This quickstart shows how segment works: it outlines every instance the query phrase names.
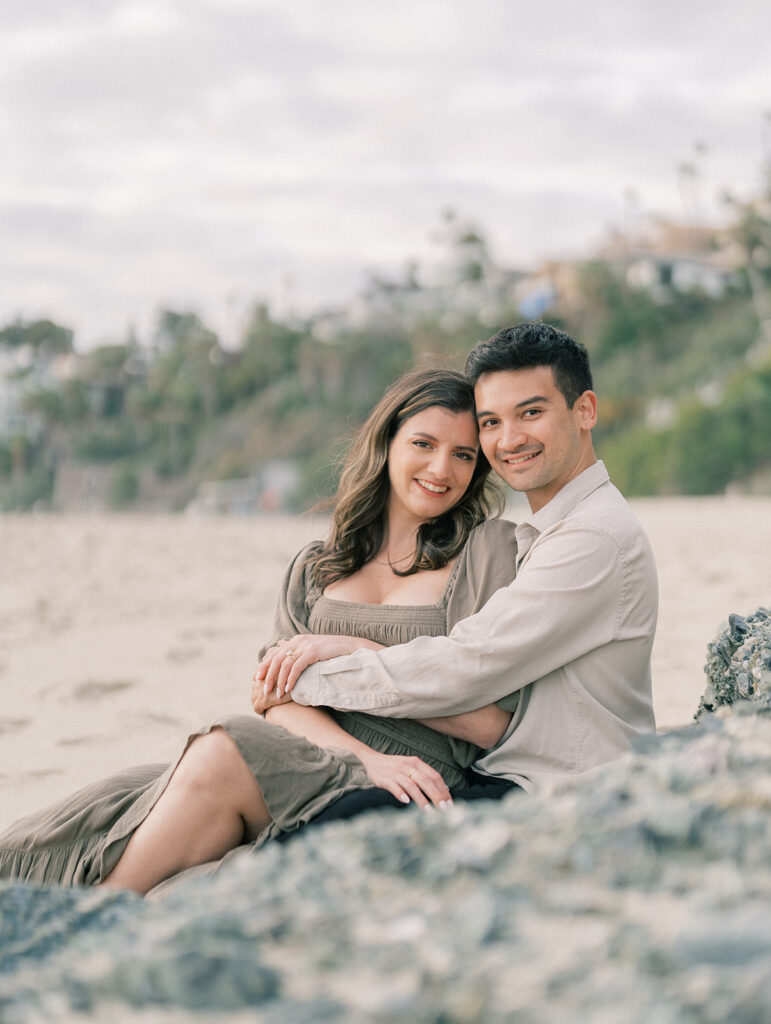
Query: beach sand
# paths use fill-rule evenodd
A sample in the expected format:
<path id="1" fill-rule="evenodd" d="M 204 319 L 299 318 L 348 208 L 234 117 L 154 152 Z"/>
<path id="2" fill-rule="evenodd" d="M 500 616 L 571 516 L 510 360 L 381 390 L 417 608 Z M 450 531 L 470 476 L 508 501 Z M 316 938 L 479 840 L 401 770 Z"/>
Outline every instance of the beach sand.
<path id="1" fill-rule="evenodd" d="M 250 680 L 261 644 L 269 638 L 274 601 L 288 560 L 307 541 L 324 534 L 327 522 L 321 517 L 204 519 L 101 515 L 0 517 L 0 826 L 126 765 L 173 759 L 187 733 L 230 712 L 249 712 Z M 771 498 L 646 499 L 632 502 L 650 537 L 657 558 L 661 589 L 660 618 L 653 659 L 654 705 L 661 730 L 689 723 L 704 686 L 705 646 L 731 611 L 746 614 L 771 600 L 771 585 L 766 567 L 771 536 Z"/>

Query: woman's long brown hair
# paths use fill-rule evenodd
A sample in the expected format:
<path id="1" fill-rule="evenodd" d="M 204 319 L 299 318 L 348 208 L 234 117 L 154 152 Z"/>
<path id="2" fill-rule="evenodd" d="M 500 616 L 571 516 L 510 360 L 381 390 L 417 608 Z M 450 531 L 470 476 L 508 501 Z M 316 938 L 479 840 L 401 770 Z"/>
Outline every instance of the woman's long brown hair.
<path id="1" fill-rule="evenodd" d="M 382 545 L 385 531 L 385 513 L 390 487 L 387 468 L 389 445 L 401 424 L 428 407 L 439 406 L 454 412 L 475 412 L 473 391 L 462 374 L 446 369 L 420 369 L 408 373 L 391 386 L 355 436 L 342 471 L 336 498 L 331 532 L 322 549 L 310 559 L 314 581 L 321 589 L 336 580 L 352 574 L 376 556 Z M 469 486 L 459 502 L 442 515 L 421 525 L 418 531 L 415 557 L 408 569 L 395 574 L 406 576 L 421 570 L 441 568 L 461 550 L 474 526 L 490 516 L 501 514 L 503 503 L 500 491 L 487 486 L 490 468 L 480 449 Z"/>

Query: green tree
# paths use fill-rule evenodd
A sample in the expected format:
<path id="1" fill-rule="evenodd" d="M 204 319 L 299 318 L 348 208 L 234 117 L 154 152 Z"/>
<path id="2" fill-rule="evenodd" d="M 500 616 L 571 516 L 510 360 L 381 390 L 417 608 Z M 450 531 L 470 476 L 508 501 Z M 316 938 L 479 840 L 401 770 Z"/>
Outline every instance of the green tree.
<path id="1" fill-rule="evenodd" d="M 72 352 L 73 346 L 73 331 L 46 319 L 45 320 L 27 321 L 18 320 L 12 324 L 0 330 L 0 346 L 15 348 L 28 345 L 44 356 L 53 356 L 57 354 Z"/>
<path id="2" fill-rule="evenodd" d="M 117 508 L 125 508 L 135 503 L 139 494 L 139 476 L 136 468 L 132 463 L 121 462 L 116 465 L 111 479 L 109 495 L 111 504 Z"/>
<path id="3" fill-rule="evenodd" d="M 230 354 L 223 360 L 222 380 L 223 405 L 229 409 L 239 400 L 253 396 L 274 384 L 280 379 L 297 371 L 301 349 L 305 336 L 303 332 L 273 319 L 266 304 L 258 304 L 254 308 L 243 332 L 241 349 L 236 353 Z"/>

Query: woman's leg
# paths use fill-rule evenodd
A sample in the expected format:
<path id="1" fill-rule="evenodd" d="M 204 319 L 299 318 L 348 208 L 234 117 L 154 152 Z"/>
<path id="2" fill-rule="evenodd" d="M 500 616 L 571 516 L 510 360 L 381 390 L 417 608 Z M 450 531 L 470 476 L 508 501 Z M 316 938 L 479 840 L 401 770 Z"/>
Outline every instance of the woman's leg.
<path id="1" fill-rule="evenodd" d="M 180 761 L 167 787 L 145 820 L 136 830 L 116 866 L 100 884 L 116 888 L 130 888 L 143 895 L 160 882 L 186 868 L 220 858 L 230 850 L 243 843 L 253 841 L 272 819 L 256 780 L 225 730 L 216 726 L 212 731 L 195 739 Z"/>

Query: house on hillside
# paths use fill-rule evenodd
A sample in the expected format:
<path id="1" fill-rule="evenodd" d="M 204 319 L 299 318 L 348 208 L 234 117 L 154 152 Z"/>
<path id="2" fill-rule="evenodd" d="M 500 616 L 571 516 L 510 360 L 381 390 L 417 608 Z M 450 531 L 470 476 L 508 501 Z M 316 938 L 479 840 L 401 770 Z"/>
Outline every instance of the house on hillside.
<path id="1" fill-rule="evenodd" d="M 676 293 L 700 292 L 714 299 L 719 299 L 731 288 L 739 283 L 738 268 L 741 264 L 741 257 L 734 247 L 723 239 L 716 229 L 700 225 L 679 224 L 659 219 L 648 234 L 635 241 L 618 238 L 607 247 L 603 257 L 622 270 L 627 284 L 633 288 L 648 291 L 657 302 L 666 302 Z"/>
<path id="2" fill-rule="evenodd" d="M 579 307 L 581 298 L 580 269 L 581 264 L 576 262 L 551 260 L 545 262 L 530 273 L 521 275 L 513 287 L 513 296 L 516 307 L 523 318 L 530 320 L 539 319 L 550 310 L 558 307 L 569 310 Z"/>
<path id="3" fill-rule="evenodd" d="M 311 335 L 319 341 L 331 342 L 348 330 L 366 330 L 378 326 L 397 324 L 408 330 L 433 317 L 451 329 L 454 319 L 471 315 L 495 324 L 501 309 L 516 307 L 516 288 L 525 275 L 522 271 L 501 267 L 482 252 L 474 263 L 463 267 L 442 265 L 423 270 L 419 283 L 411 269 L 402 281 L 386 280 L 373 276 L 361 295 L 344 307 L 315 314 L 309 325 Z"/>

